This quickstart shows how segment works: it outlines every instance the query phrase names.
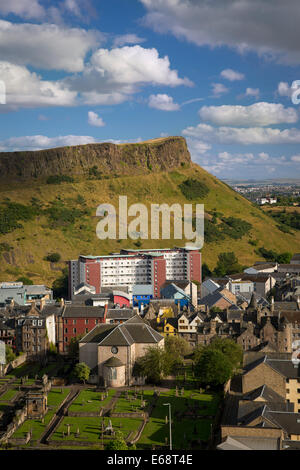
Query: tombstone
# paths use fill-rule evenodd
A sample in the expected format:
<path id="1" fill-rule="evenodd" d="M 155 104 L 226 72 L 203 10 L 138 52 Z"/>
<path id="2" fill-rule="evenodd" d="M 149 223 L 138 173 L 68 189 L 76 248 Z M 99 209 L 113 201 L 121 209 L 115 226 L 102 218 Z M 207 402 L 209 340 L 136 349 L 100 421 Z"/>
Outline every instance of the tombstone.
<path id="1" fill-rule="evenodd" d="M 70 424 L 66 424 L 67 428 L 67 436 L 71 435 L 70 434 Z"/>
<path id="2" fill-rule="evenodd" d="M 176 389 L 175 394 L 177 398 L 179 396 L 178 392 L 178 388 L 176 385 Z"/>
<path id="3" fill-rule="evenodd" d="M 184 394 L 184 388 L 181 388 L 181 396 L 185 395 Z"/>
<path id="4" fill-rule="evenodd" d="M 168 424 L 168 418 L 169 417 L 165 416 L 165 424 Z"/>

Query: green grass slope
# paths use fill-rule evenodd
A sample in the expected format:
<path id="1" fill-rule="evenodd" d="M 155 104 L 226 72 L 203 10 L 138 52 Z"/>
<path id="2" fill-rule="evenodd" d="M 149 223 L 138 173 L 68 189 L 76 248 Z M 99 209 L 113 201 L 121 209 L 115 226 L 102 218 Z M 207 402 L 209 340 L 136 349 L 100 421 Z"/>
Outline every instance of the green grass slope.
<path id="1" fill-rule="evenodd" d="M 241 264 L 249 265 L 259 258 L 254 250 L 261 246 L 280 252 L 300 252 L 300 232 L 284 233 L 278 229 L 276 222 L 263 211 L 197 165 L 193 163 L 168 172 L 149 173 L 142 176 L 138 175 L 96 179 L 76 179 L 72 182 L 63 182 L 59 184 L 47 184 L 35 181 L 14 185 L 0 185 L 0 208 L 3 218 L 4 208 L 11 204 L 10 215 L 15 209 L 15 203 L 22 204 L 17 208 L 19 220 L 16 228 L 12 227 L 9 232 L 0 234 L 0 281 L 16 280 L 20 276 L 27 276 L 35 283 L 45 283 L 51 286 L 53 281 L 60 276 L 67 260 L 77 258 L 79 254 L 89 255 L 106 254 L 118 251 L 122 248 L 139 248 L 134 240 L 99 240 L 96 235 L 96 226 L 99 220 L 96 216 L 96 208 L 103 203 L 111 203 L 118 209 L 119 195 L 128 195 L 128 206 L 135 203 L 144 203 L 148 208 L 155 203 L 172 203 L 189 204 L 204 203 L 205 211 L 210 219 L 212 212 L 217 212 L 216 223 L 220 224 L 220 217 L 234 217 L 250 223 L 252 227 L 241 239 L 235 239 L 225 236 L 213 242 L 204 242 L 203 251 L 203 260 L 211 269 L 215 268 L 219 252 L 234 251 Z M 191 178 L 205 184 L 209 192 L 203 197 L 190 200 L 185 197 L 180 187 L 183 182 Z M 185 245 L 185 240 L 150 240 L 141 240 L 141 248 L 160 248 Z M 45 262 L 44 257 L 53 252 L 58 252 L 61 256 L 61 261 L 57 263 Z M 257 240 L 256 246 L 248 242 Z"/>

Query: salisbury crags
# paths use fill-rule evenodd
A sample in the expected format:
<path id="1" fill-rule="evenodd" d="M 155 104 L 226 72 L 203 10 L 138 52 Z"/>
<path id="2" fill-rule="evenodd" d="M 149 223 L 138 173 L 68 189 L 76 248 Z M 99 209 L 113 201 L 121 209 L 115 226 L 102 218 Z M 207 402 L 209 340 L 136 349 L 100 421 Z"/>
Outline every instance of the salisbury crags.
<path id="1" fill-rule="evenodd" d="M 170 137 L 166 138 L 155 139 L 139 143 L 129 144 L 97 143 L 68 147 L 63 147 L 37 151 L 0 152 L 0 181 L 6 182 L 19 180 L 42 179 L 55 175 L 80 176 L 88 175 L 90 171 L 96 171 L 104 175 L 130 175 L 164 171 L 174 168 L 182 167 L 191 164 L 191 159 L 185 139 L 181 137 Z"/>

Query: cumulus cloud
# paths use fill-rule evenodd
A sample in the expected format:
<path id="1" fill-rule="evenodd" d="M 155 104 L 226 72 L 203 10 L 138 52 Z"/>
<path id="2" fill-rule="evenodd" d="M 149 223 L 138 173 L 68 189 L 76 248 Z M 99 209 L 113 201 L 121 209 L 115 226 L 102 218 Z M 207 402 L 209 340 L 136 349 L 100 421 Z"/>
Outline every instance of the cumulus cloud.
<path id="1" fill-rule="evenodd" d="M 64 146 L 82 145 L 96 142 L 95 138 L 90 136 L 67 135 L 65 136 L 49 137 L 42 135 L 32 135 L 34 136 L 11 137 L 11 138 L 0 141 L 0 151 L 10 151 L 33 150 L 39 150 Z"/>
<path id="2" fill-rule="evenodd" d="M 155 95 L 150 95 L 148 103 L 150 107 L 165 111 L 176 111 L 180 109 L 180 106 L 176 103 L 174 102 L 172 97 L 166 94 L 159 94 Z"/>
<path id="3" fill-rule="evenodd" d="M 125 45 L 126 44 L 139 44 L 145 42 L 145 38 L 142 38 L 135 34 L 123 34 L 125 35 L 120 35 L 116 36 L 113 42 L 113 47 L 120 47 Z"/>
<path id="4" fill-rule="evenodd" d="M 215 0 L 210 2 L 194 0 L 140 0 L 148 11 L 143 22 L 158 32 L 164 33 L 169 32 L 179 38 L 187 40 L 200 46 L 208 45 L 212 47 L 225 46 L 236 49 L 242 53 L 246 51 L 253 51 L 270 59 L 287 64 L 300 64 L 300 51 L 298 45 L 300 41 L 300 5 L 298 0 L 289 0 L 289 2 L 282 2 L 282 0 L 262 0 L 258 2 L 251 0 L 227 0 L 224 7 L 224 0 Z M 279 34 L 274 34 L 275 30 Z"/>
<path id="5" fill-rule="evenodd" d="M 221 72 L 221 77 L 226 79 L 230 81 L 235 81 L 242 80 L 245 78 L 244 74 L 238 72 L 231 69 L 226 69 Z"/>
<path id="6" fill-rule="evenodd" d="M 220 83 L 214 83 L 210 86 L 212 86 L 212 90 L 213 94 L 215 97 L 219 97 L 223 94 L 227 93 L 229 91 L 227 87 Z"/>
<path id="7" fill-rule="evenodd" d="M 0 62 L 0 76 L 6 85 L 6 105 L 0 106 L 0 111 L 5 111 L 11 109 L 16 109 L 20 107 L 62 106 L 73 106 L 76 102 L 77 93 L 68 89 L 61 81 L 51 81 L 43 80 L 38 74 L 29 71 L 26 67 L 12 64 L 7 62 Z"/>
<path id="8" fill-rule="evenodd" d="M 207 124 L 200 124 L 195 127 L 191 126 L 186 128 L 181 132 L 186 136 L 193 137 L 203 141 L 212 143 L 248 145 L 253 144 L 286 144 L 291 143 L 296 144 L 300 144 L 300 130 L 296 128 L 285 129 L 281 130 L 276 128 L 255 127 L 245 128 L 240 128 L 221 126 L 216 128 Z"/>
<path id="9" fill-rule="evenodd" d="M 4 20 L 0 20 L 0 52 L 1 60 L 10 62 L 20 65 L 30 65 L 39 69 L 48 69 L 63 70 L 69 72 L 81 72 L 84 68 L 84 61 L 87 53 L 98 45 L 103 36 L 100 33 L 92 30 L 90 31 L 78 28 L 71 28 L 60 26 L 53 24 L 30 24 L 12 23 Z"/>
<path id="10" fill-rule="evenodd" d="M 122 84 L 133 84 L 146 83 L 158 85 L 164 85 L 173 86 L 184 85 L 191 86 L 192 82 L 187 78 L 180 78 L 177 71 L 170 68 L 170 62 L 168 56 L 160 57 L 158 52 L 155 48 L 149 49 L 144 48 L 138 45 L 133 46 L 125 46 L 121 48 L 115 48 L 110 50 L 106 49 L 98 49 L 93 55 L 91 59 L 91 68 L 98 73 L 112 82 Z"/>
<path id="11" fill-rule="evenodd" d="M 292 108 L 286 108 L 281 104 L 263 102 L 259 102 L 248 106 L 243 106 L 239 105 L 235 106 L 230 105 L 214 106 L 204 106 L 199 110 L 199 114 L 202 120 L 211 122 L 217 125 L 244 126 L 254 127 L 255 126 L 265 126 L 284 123 L 294 123 L 298 121 L 298 115 L 296 109 Z"/>
<path id="12" fill-rule="evenodd" d="M 98 127 L 102 127 L 105 126 L 105 123 L 102 118 L 98 116 L 98 114 L 92 111 L 89 111 L 88 114 L 88 123 L 92 126 Z"/>
<path id="13" fill-rule="evenodd" d="M 25 18 L 38 19 L 45 16 L 45 10 L 43 6 L 41 6 L 38 0 L 0 0 L 0 13 L 5 16 L 12 13 L 12 14 Z"/>
<path id="14" fill-rule="evenodd" d="M 287 82 L 280 82 L 278 85 L 277 89 L 277 93 L 281 96 L 286 96 L 290 97 L 292 93 L 292 89 L 291 88 Z"/>
<path id="15" fill-rule="evenodd" d="M 253 88 L 247 87 L 249 88 L 246 88 L 245 96 L 252 96 L 256 98 L 257 99 L 259 99 L 260 91 L 258 88 Z"/>

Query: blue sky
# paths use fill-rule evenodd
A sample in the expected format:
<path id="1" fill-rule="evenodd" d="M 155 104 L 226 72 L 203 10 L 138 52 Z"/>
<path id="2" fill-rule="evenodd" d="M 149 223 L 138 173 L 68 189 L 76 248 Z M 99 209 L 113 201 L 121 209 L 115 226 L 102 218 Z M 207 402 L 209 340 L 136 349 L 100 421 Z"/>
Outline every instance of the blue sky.
<path id="1" fill-rule="evenodd" d="M 300 166 L 300 146 L 299 107 L 292 99 L 292 83 L 300 78 L 300 5 L 298 0 L 225 0 L 113 0 L 107 1 L 85 0 L 0 0 L 0 85 L 6 89 L 5 99 L 0 87 L 0 151 L 29 150 L 94 142 L 135 142 L 168 135 L 181 135 L 186 138 L 193 160 L 220 178 L 258 179 L 280 177 L 298 177 Z"/>

